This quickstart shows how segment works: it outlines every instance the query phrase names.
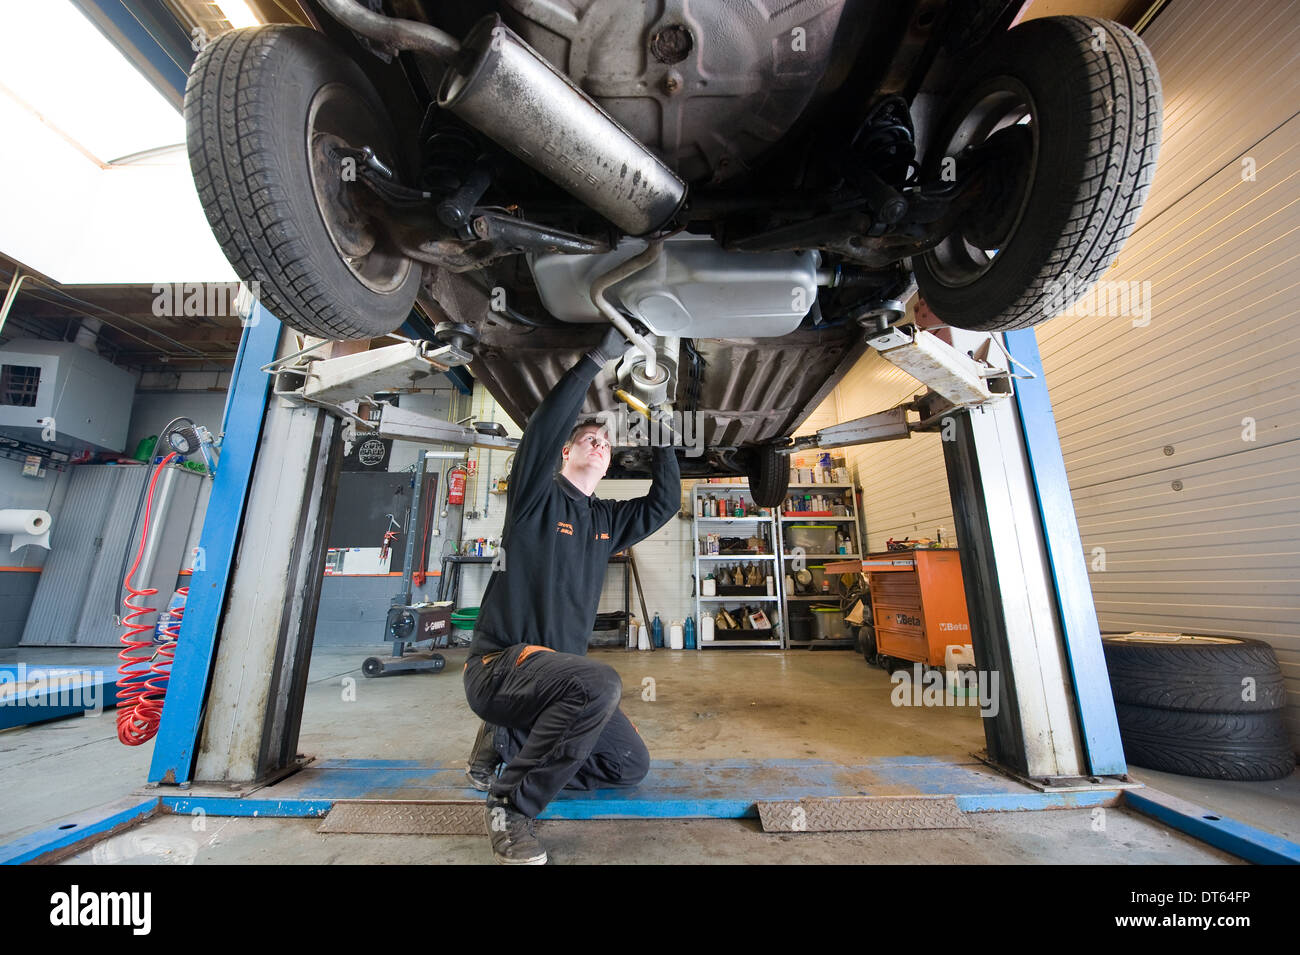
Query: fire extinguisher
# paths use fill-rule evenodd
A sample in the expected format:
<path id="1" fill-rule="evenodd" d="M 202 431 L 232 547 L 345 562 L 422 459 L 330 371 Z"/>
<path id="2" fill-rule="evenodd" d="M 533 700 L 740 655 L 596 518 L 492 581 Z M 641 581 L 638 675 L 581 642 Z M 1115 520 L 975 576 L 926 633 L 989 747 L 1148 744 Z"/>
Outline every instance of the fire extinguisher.
<path id="1" fill-rule="evenodd" d="M 448 505 L 462 505 L 464 501 L 467 476 L 468 472 L 464 467 L 458 466 L 448 470 L 448 492 L 447 501 Z"/>

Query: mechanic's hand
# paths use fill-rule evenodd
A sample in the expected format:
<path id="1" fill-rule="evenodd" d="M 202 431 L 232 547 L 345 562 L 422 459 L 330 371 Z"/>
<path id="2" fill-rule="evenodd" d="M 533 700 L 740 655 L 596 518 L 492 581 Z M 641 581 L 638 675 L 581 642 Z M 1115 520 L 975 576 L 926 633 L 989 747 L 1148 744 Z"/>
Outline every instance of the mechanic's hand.
<path id="1" fill-rule="evenodd" d="M 612 360 L 621 358 L 627 350 L 629 343 L 623 334 L 618 328 L 611 325 L 604 338 L 589 354 L 602 366 Z"/>

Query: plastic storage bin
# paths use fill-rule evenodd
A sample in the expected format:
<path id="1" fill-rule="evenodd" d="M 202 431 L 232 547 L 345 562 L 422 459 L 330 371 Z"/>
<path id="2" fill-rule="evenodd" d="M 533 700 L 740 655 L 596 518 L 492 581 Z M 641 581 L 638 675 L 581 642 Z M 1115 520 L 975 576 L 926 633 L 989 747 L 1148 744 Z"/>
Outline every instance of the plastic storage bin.
<path id="1" fill-rule="evenodd" d="M 812 639 L 850 639 L 853 635 L 848 624 L 839 606 L 829 607 L 813 606 L 812 611 Z"/>
<path id="2" fill-rule="evenodd" d="M 837 526 L 828 524 L 799 524 L 791 523 L 785 530 L 785 540 L 787 552 L 799 546 L 809 555 L 828 555 L 837 553 Z"/>

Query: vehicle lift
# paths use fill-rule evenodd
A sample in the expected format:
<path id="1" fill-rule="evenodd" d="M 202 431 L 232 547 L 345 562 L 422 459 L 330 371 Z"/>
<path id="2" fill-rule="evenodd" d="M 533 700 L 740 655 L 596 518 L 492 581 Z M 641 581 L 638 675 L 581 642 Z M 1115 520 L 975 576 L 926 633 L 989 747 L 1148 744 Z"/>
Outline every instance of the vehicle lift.
<path id="1" fill-rule="evenodd" d="M 186 626 L 154 755 L 150 781 L 165 784 L 202 780 L 255 786 L 300 766 L 297 739 L 324 558 L 325 503 L 332 496 L 345 443 L 363 435 L 466 447 L 512 449 L 518 443 L 496 430 L 433 420 L 367 397 L 388 390 L 407 390 L 472 360 L 458 345 L 401 339 L 380 348 L 356 352 L 357 344 L 310 341 L 302 349 L 259 304 L 251 315 L 229 399 L 224 466 L 217 476 L 201 543 L 209 570 L 192 583 Z M 949 343 L 927 330 L 883 324 L 867 332 L 871 346 L 932 388 L 913 403 L 830 427 L 790 444 L 788 452 L 903 438 L 918 430 L 941 430 L 960 539 L 978 665 L 1001 671 L 999 716 L 984 720 L 990 758 L 1018 776 L 1044 787 L 1093 785 L 1126 772 L 1082 551 L 1045 390 L 1038 416 L 1025 400 L 1040 385 L 1033 331 L 996 336 L 948 329 Z M 410 643 L 399 613 L 391 623 L 395 669 Z M 1031 463 L 1027 437 L 1032 433 L 1042 448 Z M 1042 478 L 1054 457 L 1058 471 L 1049 483 Z M 1012 388 L 1014 367 L 1030 369 Z"/>
<path id="2" fill-rule="evenodd" d="M 435 814 L 464 808 L 468 794 L 435 781 L 450 774 L 442 764 L 306 757 L 296 751 L 329 522 L 321 504 L 332 497 L 345 437 L 377 433 L 408 440 L 502 449 L 514 446 L 497 427 L 468 428 L 381 406 L 377 414 L 354 396 L 393 387 L 392 370 L 397 368 L 402 388 L 469 357 L 413 341 L 352 355 L 348 345 L 316 343 L 297 353 L 278 321 L 258 305 L 248 319 L 224 414 L 222 463 L 215 476 L 186 615 L 146 787 L 129 797 L 0 849 L 0 860 L 42 859 L 131 826 L 157 812 L 319 817 L 350 801 L 381 802 L 399 774 L 403 786 L 430 790 L 422 806 Z M 982 717 L 991 778 L 944 759 L 910 766 L 903 784 L 923 792 L 975 793 L 967 785 L 995 788 L 960 798 L 969 812 L 1124 805 L 1251 861 L 1296 861 L 1295 846 L 1233 820 L 1209 821 L 1208 811 L 1129 781 L 1064 464 L 1032 330 L 993 336 L 948 329 L 946 340 L 920 329 L 894 327 L 867 332 L 878 351 L 932 388 L 910 403 L 799 438 L 788 450 L 903 438 L 922 430 L 939 429 L 958 531 L 971 630 L 978 668 L 999 673 L 995 711 Z M 653 789 L 616 800 L 573 798 L 551 804 L 547 819 L 733 817 L 755 799 L 743 779 L 760 780 L 762 768 L 740 769 L 733 791 L 682 798 Z M 790 797 L 842 801 L 831 766 L 809 765 L 809 790 Z M 700 767 L 663 771 L 689 781 Z"/>

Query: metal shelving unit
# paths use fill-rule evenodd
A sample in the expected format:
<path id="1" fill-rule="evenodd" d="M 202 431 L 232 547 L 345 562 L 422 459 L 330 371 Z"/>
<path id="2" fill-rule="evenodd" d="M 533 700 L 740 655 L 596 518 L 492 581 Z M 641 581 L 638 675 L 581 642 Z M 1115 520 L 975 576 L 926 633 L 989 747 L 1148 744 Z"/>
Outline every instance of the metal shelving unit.
<path id="1" fill-rule="evenodd" d="M 790 605 L 838 602 L 838 593 L 799 595 L 789 591 L 785 584 L 790 562 L 796 556 L 789 553 L 786 530 L 791 524 L 844 524 L 848 531 L 852 544 L 849 553 L 817 554 L 804 554 L 803 558 L 808 565 L 824 562 L 859 559 L 861 555 L 860 530 L 856 513 L 856 487 L 851 483 L 810 483 L 789 485 L 791 493 L 806 491 L 838 493 L 845 497 L 851 513 L 847 515 L 779 515 L 775 521 L 780 539 L 781 569 L 778 592 L 782 595 L 782 619 L 786 622 L 784 646 L 787 650 L 796 647 L 802 648 L 814 645 L 839 646 L 840 641 L 803 639 L 792 639 Z"/>
<path id="2" fill-rule="evenodd" d="M 696 643 L 698 649 L 726 647 L 777 648 L 784 646 L 786 616 L 782 591 L 779 558 L 779 533 L 775 509 L 766 509 L 768 513 L 741 517 L 717 517 L 701 516 L 699 502 L 711 495 L 734 504 L 742 498 L 752 501 L 748 484 L 710 484 L 701 482 L 693 485 L 691 491 L 691 509 L 693 517 Z M 768 563 L 773 579 L 775 595 L 702 595 L 703 576 L 721 563 Z M 722 639 L 719 633 L 741 633 L 757 635 L 765 631 L 718 631 L 715 624 L 714 640 L 706 643 L 702 638 L 703 613 L 722 608 L 731 612 L 747 605 L 761 604 L 767 612 L 772 626 L 770 638 Z M 763 536 L 772 550 L 769 554 L 738 553 L 713 555 L 701 553 L 703 536 L 733 527 L 754 531 L 743 536 Z M 724 536 L 741 536 L 724 530 Z"/>

